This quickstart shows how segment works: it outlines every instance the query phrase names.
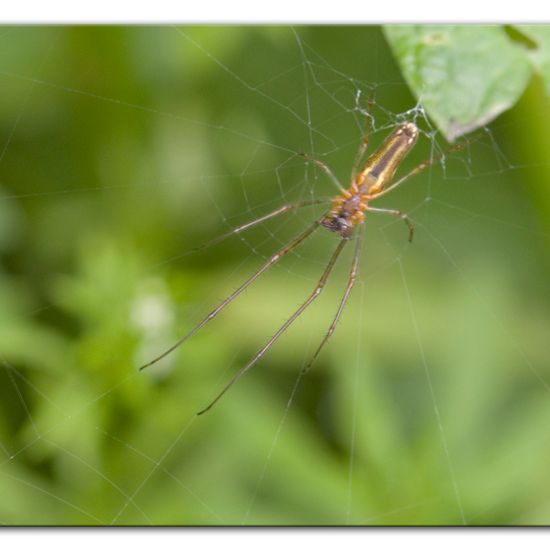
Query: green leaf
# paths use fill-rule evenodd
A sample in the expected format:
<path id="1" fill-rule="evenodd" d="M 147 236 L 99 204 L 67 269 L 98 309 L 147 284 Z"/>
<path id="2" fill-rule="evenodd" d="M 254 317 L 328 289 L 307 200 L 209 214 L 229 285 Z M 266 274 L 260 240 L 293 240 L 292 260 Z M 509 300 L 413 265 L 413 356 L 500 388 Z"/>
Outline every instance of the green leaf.
<path id="1" fill-rule="evenodd" d="M 546 93 L 550 96 L 550 30 L 548 26 L 530 25 L 518 25 L 513 27 L 533 42 L 532 47 L 526 51 L 536 71 L 540 74 L 544 81 Z"/>
<path id="2" fill-rule="evenodd" d="M 399 63 L 405 79 L 432 119 L 450 142 L 461 136 L 485 125 L 514 104 L 522 94 L 530 78 L 531 72 L 530 64 L 524 49 L 512 41 L 500 26 L 456 26 L 446 25 L 412 26 L 385 26 L 385 34 Z"/>

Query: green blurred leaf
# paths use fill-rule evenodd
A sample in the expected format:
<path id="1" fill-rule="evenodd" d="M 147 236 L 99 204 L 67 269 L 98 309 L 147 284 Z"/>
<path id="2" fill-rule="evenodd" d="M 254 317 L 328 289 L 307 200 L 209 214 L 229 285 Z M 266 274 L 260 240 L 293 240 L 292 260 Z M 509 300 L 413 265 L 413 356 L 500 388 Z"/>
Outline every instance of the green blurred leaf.
<path id="1" fill-rule="evenodd" d="M 385 26 L 385 34 L 401 67 L 404 76 L 414 93 L 450 143 L 461 136 L 485 125 L 514 104 L 522 94 L 530 78 L 531 72 L 527 57 L 519 46 L 509 39 L 502 28 L 495 26 L 457 26 L 436 25 L 432 26 Z"/>

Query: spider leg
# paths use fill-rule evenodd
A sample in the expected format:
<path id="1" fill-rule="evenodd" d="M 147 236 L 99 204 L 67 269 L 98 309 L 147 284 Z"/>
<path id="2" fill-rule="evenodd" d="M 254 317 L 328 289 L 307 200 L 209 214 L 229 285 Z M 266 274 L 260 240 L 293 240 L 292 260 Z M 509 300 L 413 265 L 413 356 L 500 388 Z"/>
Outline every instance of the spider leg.
<path id="1" fill-rule="evenodd" d="M 210 240 L 192 249 L 189 254 L 194 253 L 214 245 L 235 234 L 238 234 L 274 217 L 291 210 L 313 205 L 328 203 L 330 199 L 326 199 L 315 199 L 292 203 L 287 204 L 265 215 L 239 226 L 235 227 L 229 231 Z"/>
<path id="2" fill-rule="evenodd" d="M 366 210 L 379 213 L 383 213 L 399 217 L 401 219 L 402 219 L 407 226 L 409 231 L 409 242 L 412 242 L 414 233 L 414 227 L 407 215 L 400 211 L 401 210 L 393 209 L 378 208 L 367 206 Z"/>
<path id="3" fill-rule="evenodd" d="M 338 322 L 342 314 L 356 281 L 356 277 L 359 263 L 363 232 L 360 235 L 357 239 L 354 255 L 346 289 L 342 298 L 335 316 L 327 332 L 308 364 L 304 368 L 302 372 L 305 374 L 309 371 L 325 345 L 334 332 Z"/>
<path id="4" fill-rule="evenodd" d="M 225 299 L 201 321 L 169 348 L 151 361 L 140 367 L 139 371 L 151 366 L 167 356 L 195 334 L 209 322 L 217 316 L 221 311 L 264 273 L 284 256 L 292 250 L 311 235 L 320 225 L 321 220 L 318 220 L 301 234 L 290 242 L 269 258 L 267 262 Z"/>
<path id="5" fill-rule="evenodd" d="M 326 164 L 319 160 L 312 157 L 306 153 L 298 153 L 298 155 L 302 157 L 306 160 L 312 162 L 322 169 L 328 176 L 340 191 L 344 191 L 344 187 L 340 183 L 338 179 L 332 171 Z"/>
<path id="6" fill-rule="evenodd" d="M 301 306 L 291 315 L 268 341 L 243 368 L 242 367 L 210 403 L 209 405 L 197 413 L 199 415 L 203 414 L 212 408 L 231 387 L 248 371 L 256 364 L 285 331 L 309 306 L 320 294 L 341 252 L 347 243 L 348 239 L 341 239 L 340 242 L 332 255 L 322 275 L 314 290 Z"/>

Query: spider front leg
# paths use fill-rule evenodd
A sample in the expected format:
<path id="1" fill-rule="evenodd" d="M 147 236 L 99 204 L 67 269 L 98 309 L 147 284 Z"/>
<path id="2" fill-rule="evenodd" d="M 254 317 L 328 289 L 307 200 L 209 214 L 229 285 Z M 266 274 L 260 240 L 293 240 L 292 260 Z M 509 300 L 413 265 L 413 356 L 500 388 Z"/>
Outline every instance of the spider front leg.
<path id="1" fill-rule="evenodd" d="M 396 216 L 403 220 L 407 227 L 409 231 L 409 242 L 412 242 L 414 233 L 414 227 L 407 215 L 400 211 L 401 210 L 393 209 L 378 208 L 367 206 L 366 210 L 372 212 L 383 213 L 391 215 Z"/>

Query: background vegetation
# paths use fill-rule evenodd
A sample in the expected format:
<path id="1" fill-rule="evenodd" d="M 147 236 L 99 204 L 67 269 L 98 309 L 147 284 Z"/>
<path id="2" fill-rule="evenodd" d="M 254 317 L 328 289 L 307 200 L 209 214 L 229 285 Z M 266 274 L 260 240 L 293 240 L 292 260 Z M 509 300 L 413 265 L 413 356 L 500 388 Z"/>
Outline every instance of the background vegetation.
<path id="1" fill-rule="evenodd" d="M 402 60 L 420 49 L 389 29 L 397 63 L 380 27 L 191 27 L 8 27 L 0 30 L 0 521 L 5 524 L 547 524 L 550 516 L 550 353 L 550 183 L 550 113 L 544 85 L 544 49 L 550 30 L 537 26 L 529 41 L 501 29 L 521 66 L 517 74 L 495 79 L 490 89 L 515 93 L 492 123 L 479 109 L 450 136 L 451 107 L 479 98 L 485 82 L 460 67 L 454 74 L 462 93 L 426 106 L 444 135 L 414 107 L 427 91 Z M 331 320 L 346 282 L 349 255 L 338 267 L 320 301 L 211 412 L 198 418 L 194 415 L 257 350 L 311 290 L 335 244 L 334 236 L 325 231 L 264 277 L 207 328 L 160 365 L 140 375 L 136 368 L 188 330 L 271 254 L 317 214 L 309 209 L 192 255 L 185 252 L 230 228 L 294 199 L 334 194 L 332 183 L 293 154 L 309 150 L 327 162 L 345 183 L 370 104 L 375 126 L 370 136 L 373 149 L 398 121 L 415 117 L 425 132 L 403 171 L 449 147 L 442 135 L 453 138 L 481 126 L 461 153 L 446 157 L 380 203 L 407 211 L 416 225 L 415 243 L 407 245 L 405 228 L 392 220 L 369 217 L 359 282 L 339 328 L 309 375 L 297 377 Z M 398 61 L 413 91 L 404 83 Z M 458 46 L 447 50 L 458 59 Z"/>

